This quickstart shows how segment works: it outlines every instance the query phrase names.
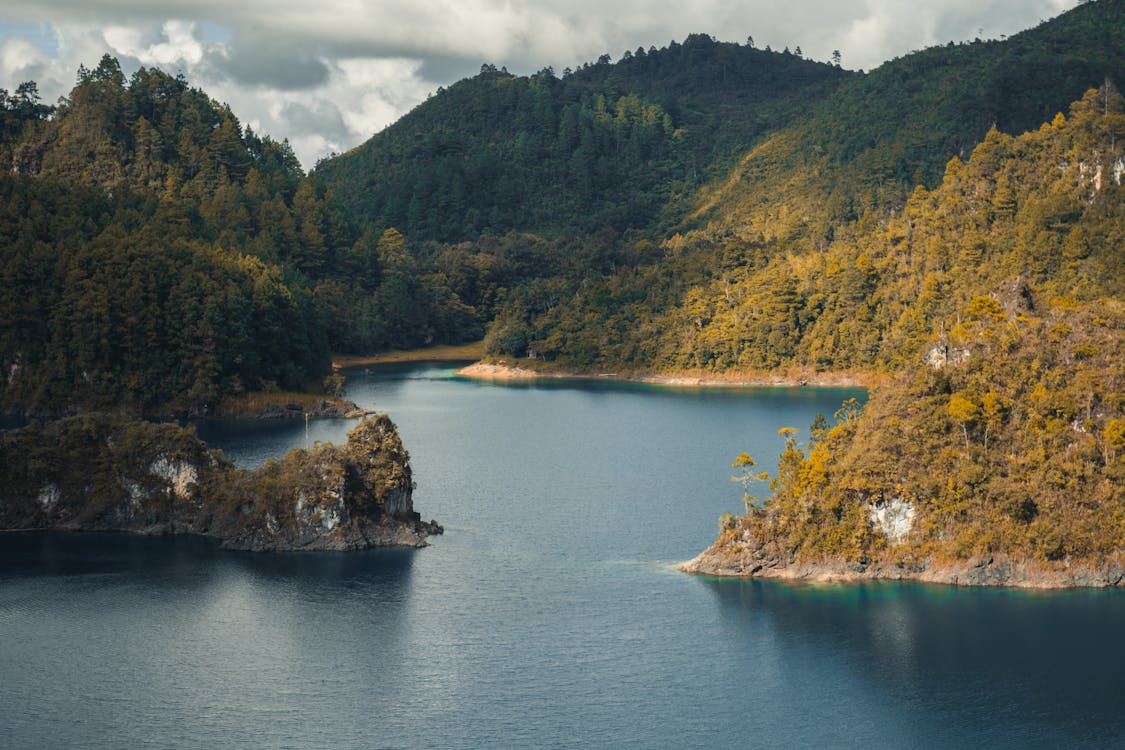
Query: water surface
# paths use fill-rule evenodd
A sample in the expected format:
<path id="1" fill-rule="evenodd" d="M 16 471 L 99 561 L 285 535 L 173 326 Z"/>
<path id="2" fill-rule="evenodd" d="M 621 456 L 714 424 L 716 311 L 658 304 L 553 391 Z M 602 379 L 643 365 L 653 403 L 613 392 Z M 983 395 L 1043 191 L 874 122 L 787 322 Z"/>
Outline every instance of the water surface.
<path id="1" fill-rule="evenodd" d="M 732 456 L 746 449 L 768 468 L 781 446 L 780 427 L 807 427 L 818 412 L 829 414 L 855 391 L 816 389 L 677 390 L 597 382 L 493 385 L 455 379 L 447 366 L 407 366 L 352 373 L 348 397 L 392 414 L 413 457 L 416 509 L 447 527 L 428 550 L 265 556 L 221 551 L 205 540 L 42 534 L 0 538 L 0 735 L 10 747 L 190 747 L 393 748 L 574 747 L 637 748 L 788 747 L 1113 747 L 1125 744 L 1125 597 L 1119 592 L 1030 593 L 897 584 L 815 587 L 690 577 L 671 568 L 711 543 L 721 514 L 740 510 L 740 489 L 729 481 Z M 204 424 L 199 431 L 246 466 L 305 442 L 304 423 Z M 313 424 L 312 440 L 341 440 L 352 423 L 328 419 Z"/>

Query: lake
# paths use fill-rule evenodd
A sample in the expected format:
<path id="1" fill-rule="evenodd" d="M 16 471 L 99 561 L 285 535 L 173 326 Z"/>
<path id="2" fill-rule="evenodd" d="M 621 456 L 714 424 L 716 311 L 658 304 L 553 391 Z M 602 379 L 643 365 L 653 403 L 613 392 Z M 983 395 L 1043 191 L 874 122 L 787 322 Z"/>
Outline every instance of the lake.
<path id="1" fill-rule="evenodd" d="M 730 481 L 732 458 L 746 450 L 770 470 L 783 443 L 777 429 L 808 424 L 861 392 L 829 389 L 670 389 L 595 381 L 500 385 L 458 380 L 446 364 L 382 367 L 350 372 L 348 398 L 392 415 L 413 458 L 416 510 L 447 529 L 428 549 L 279 555 L 224 552 L 205 539 L 49 534 L 5 535 L 0 545 L 0 746 L 13 748 L 240 747 L 299 748 L 670 748 L 777 747 L 1092 748 L 1125 747 L 1125 591 L 1085 591 L 1045 593 L 898 584 L 815 586 L 691 577 L 673 569 L 712 542 L 720 514 L 741 510 L 741 488 Z M 305 442 L 304 423 L 201 424 L 200 434 L 248 467 Z M 321 419 L 312 424 L 311 439 L 341 441 L 353 422 Z"/>

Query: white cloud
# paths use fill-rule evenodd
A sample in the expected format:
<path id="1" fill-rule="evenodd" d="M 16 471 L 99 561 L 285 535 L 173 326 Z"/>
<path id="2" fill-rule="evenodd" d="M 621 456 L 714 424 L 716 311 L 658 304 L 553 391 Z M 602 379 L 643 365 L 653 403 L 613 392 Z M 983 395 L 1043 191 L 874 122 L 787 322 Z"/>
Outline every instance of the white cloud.
<path id="1" fill-rule="evenodd" d="M 685 0 L 657 5 L 648 0 L 573 0 L 567 3 L 543 0 L 318 0 L 242 0 L 6 0 L 0 15 L 0 86 L 11 89 L 23 80 L 36 79 L 47 102 L 68 92 L 80 63 L 92 67 L 106 51 L 118 57 L 127 73 L 142 64 L 182 73 L 216 99 L 228 102 L 244 123 L 276 138 L 288 137 L 306 168 L 322 155 L 355 146 L 423 100 L 427 93 L 473 72 L 486 61 L 526 74 L 549 64 L 559 71 L 607 53 L 616 58 L 627 48 L 663 46 L 692 32 L 710 33 L 725 41 L 743 41 L 752 34 L 758 46 L 801 48 L 807 57 L 824 60 L 839 49 L 847 67 L 868 69 L 911 50 L 946 41 L 1011 34 L 1076 5 L 1077 0 L 931 0 L 925 4 L 892 0 Z M 47 28 L 55 36 L 46 43 L 27 32 L 29 26 Z"/>
<path id="2" fill-rule="evenodd" d="M 0 73 L 5 81 L 12 80 L 24 81 L 49 63 L 47 56 L 42 52 L 30 41 L 22 38 L 15 38 L 5 41 L 0 49 Z"/>
<path id="3" fill-rule="evenodd" d="M 117 49 L 136 58 L 145 65 L 162 67 L 180 64 L 198 64 L 203 59 L 204 47 L 195 37 L 196 27 L 194 23 L 175 20 L 169 20 L 162 25 L 162 39 L 154 43 L 129 49 L 120 46 L 110 36 L 107 28 L 107 41 Z M 131 31 L 139 42 L 141 34 L 135 29 L 126 29 L 127 33 Z"/>

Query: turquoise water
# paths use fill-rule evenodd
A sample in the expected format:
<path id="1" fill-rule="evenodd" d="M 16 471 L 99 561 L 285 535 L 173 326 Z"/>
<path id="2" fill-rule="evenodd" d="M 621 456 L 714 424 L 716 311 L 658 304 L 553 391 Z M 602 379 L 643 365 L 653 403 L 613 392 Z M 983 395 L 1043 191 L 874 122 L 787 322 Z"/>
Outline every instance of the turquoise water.
<path id="1" fill-rule="evenodd" d="M 674 390 L 605 383 L 498 386 L 454 379 L 447 367 L 425 366 L 352 373 L 349 397 L 392 414 L 413 457 L 416 509 L 446 525 L 446 534 L 425 550 L 279 556 L 221 552 L 205 540 L 42 534 L 0 538 L 0 747 L 554 748 L 875 747 L 1125 747 L 1125 596 L 1120 592 L 1028 593 L 895 584 L 825 587 L 705 579 L 676 573 L 671 563 L 691 557 L 713 540 L 719 514 L 739 511 L 740 489 L 729 481 L 731 458 L 745 449 L 767 466 L 781 447 L 780 426 L 807 427 L 818 412 L 830 413 L 855 392 L 814 389 Z M 247 466 L 305 441 L 304 424 L 211 424 L 199 430 Z M 312 440 L 341 440 L 351 422 L 315 422 Z"/>

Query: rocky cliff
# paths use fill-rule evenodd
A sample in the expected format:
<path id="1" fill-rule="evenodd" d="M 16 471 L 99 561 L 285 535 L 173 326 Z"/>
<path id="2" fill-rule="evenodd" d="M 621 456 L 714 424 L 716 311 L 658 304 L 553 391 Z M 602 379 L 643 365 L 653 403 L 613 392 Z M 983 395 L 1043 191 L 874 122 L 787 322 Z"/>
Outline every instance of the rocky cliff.
<path id="1" fill-rule="evenodd" d="M 0 434 L 0 529 L 38 529 L 118 531 L 145 534 L 193 533 L 218 538 L 225 548 L 256 551 L 347 550 L 381 546 L 426 546 L 425 537 L 443 532 L 435 522 L 424 523 L 413 509 L 410 459 L 391 420 L 384 414 L 365 419 L 350 433 L 345 446 L 325 445 L 311 451 L 297 450 L 252 472 L 235 468 L 219 451 L 209 450 L 190 428 L 97 415 L 68 418 Z"/>

